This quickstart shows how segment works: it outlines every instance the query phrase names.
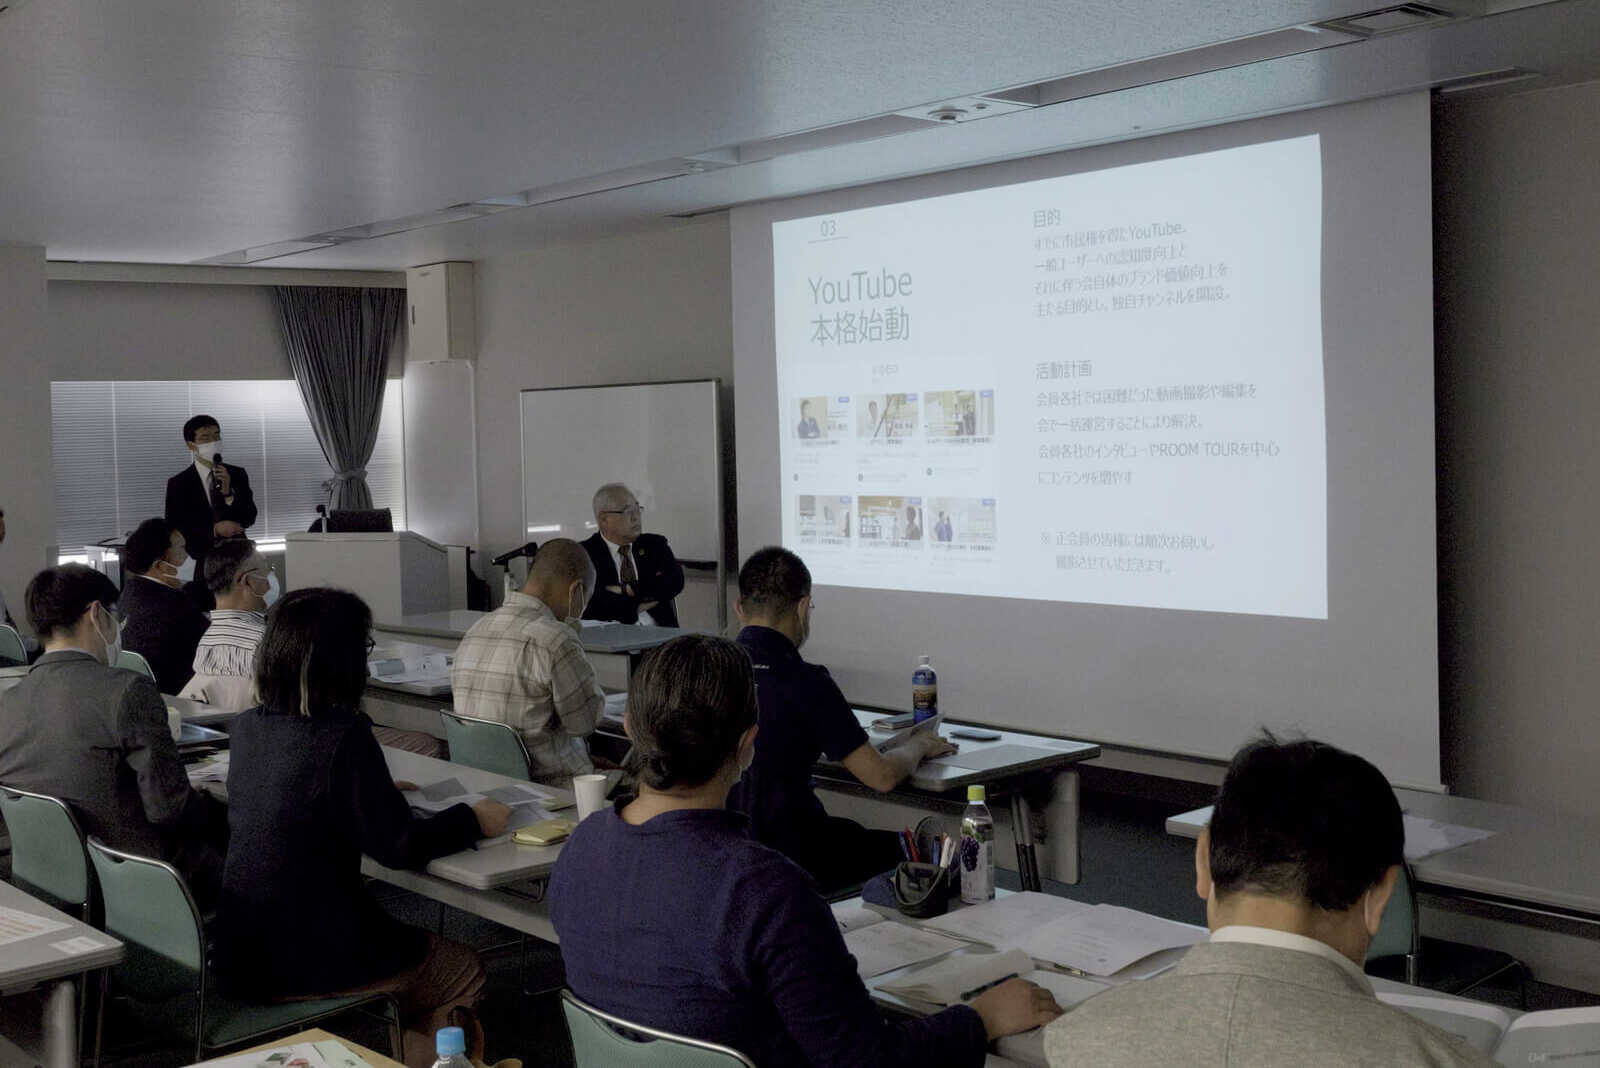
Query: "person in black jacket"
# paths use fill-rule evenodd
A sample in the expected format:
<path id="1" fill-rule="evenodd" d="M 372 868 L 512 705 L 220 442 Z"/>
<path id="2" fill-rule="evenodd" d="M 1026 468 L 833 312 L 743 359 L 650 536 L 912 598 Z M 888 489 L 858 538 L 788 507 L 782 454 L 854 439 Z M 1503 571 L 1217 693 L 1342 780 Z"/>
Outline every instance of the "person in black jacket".
<path id="1" fill-rule="evenodd" d="M 642 509 L 635 495 L 622 483 L 609 483 L 599 488 L 592 501 L 598 532 L 581 543 L 595 565 L 597 586 L 588 603 L 583 618 L 628 623 L 648 623 L 668 627 L 680 626 L 673 600 L 684 588 L 684 574 L 665 537 L 642 532 Z"/>
<path id="2" fill-rule="evenodd" d="M 428 1066 L 433 1058 L 432 1033 L 442 1026 L 463 1026 L 481 1054 L 482 1033 L 473 1010 L 486 981 L 482 964 L 472 950 L 396 920 L 364 888 L 360 867 L 362 853 L 391 868 L 415 868 L 505 831 L 511 810 L 492 800 L 454 806 L 432 817 L 416 817 L 388 770 L 369 718 L 360 710 L 372 622 L 370 610 L 354 593 L 312 587 L 288 594 L 272 608 L 256 658 L 256 683 L 262 703 L 231 724 L 230 813 L 231 842 L 224 870 L 217 948 L 222 979 L 237 996 L 275 1000 L 386 990 L 395 994 L 403 1014 L 406 1064 Z"/>
<path id="3" fill-rule="evenodd" d="M 176 576 L 186 557 L 185 536 L 161 517 L 153 517 L 141 523 L 129 537 L 122 552 L 123 586 L 118 608 L 123 619 L 122 647 L 143 656 L 149 663 L 162 694 L 177 694 L 191 679 L 196 648 L 209 625 L 206 615 L 197 607 Z"/>
<path id="4" fill-rule="evenodd" d="M 169 523 L 183 532 L 189 554 L 196 562 L 196 575 L 188 590 L 202 609 L 210 609 L 212 602 L 203 582 L 203 564 L 213 544 L 219 540 L 243 536 L 258 516 L 247 473 L 243 468 L 222 462 L 222 444 L 220 426 L 215 418 L 204 414 L 192 417 L 184 424 L 183 432 L 192 463 L 167 481 L 164 516 Z"/>

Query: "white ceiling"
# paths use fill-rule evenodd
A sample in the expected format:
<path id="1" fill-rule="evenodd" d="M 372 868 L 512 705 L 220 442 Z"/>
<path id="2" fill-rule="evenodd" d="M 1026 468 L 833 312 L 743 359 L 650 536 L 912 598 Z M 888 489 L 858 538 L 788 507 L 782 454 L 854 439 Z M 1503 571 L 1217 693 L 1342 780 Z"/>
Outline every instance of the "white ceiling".
<path id="1" fill-rule="evenodd" d="M 954 2 L 950 0 L 601 0 L 556 4 L 514 0 L 13 0 L 0 17 L 0 240 L 44 244 L 51 259 L 177 263 L 509 193 L 1188 49 L 1370 9 L 1374 0 L 1119 0 Z M 957 125 L 839 146 L 277 259 L 272 266 L 396 268 L 445 259 L 468 259 L 656 225 L 670 215 L 1419 88 L 1512 65 L 1542 72 L 1516 91 L 1600 78 L 1600 0 L 1432 0 L 1469 17 L 1437 26 Z"/>

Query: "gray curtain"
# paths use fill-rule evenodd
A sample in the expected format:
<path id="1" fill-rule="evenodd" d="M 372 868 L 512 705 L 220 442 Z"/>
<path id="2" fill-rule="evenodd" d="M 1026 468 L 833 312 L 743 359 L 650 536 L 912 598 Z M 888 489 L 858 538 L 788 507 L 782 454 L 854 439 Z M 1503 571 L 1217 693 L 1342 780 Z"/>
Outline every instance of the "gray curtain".
<path id="1" fill-rule="evenodd" d="M 373 503 L 364 468 L 374 449 L 381 415 L 389 353 L 402 324 L 406 292 L 399 289 L 273 286 L 281 334 L 299 391 L 322 451 L 335 475 L 323 488 L 328 492 L 330 510 L 370 509 Z"/>

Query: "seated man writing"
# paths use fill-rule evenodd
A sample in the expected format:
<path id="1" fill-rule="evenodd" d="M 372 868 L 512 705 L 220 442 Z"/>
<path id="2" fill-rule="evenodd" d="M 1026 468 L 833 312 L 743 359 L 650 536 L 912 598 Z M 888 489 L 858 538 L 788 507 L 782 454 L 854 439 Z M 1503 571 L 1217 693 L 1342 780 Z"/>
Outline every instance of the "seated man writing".
<path id="1" fill-rule="evenodd" d="M 915 733 L 906 743 L 881 755 L 871 743 L 826 668 L 803 661 L 799 652 L 810 633 L 813 608 L 810 572 L 798 556 L 784 548 L 771 547 L 754 552 L 741 569 L 736 609 L 743 627 L 737 640 L 753 661 L 760 716 L 754 763 L 730 796 L 729 807 L 748 816 L 753 837 L 784 853 L 812 875 L 824 892 L 849 886 L 895 866 L 901 858 L 899 839 L 893 832 L 869 830 L 852 821 L 828 816 L 813 790 L 812 767 L 819 753 L 844 765 L 861 783 L 885 793 L 909 777 L 923 759 L 955 751 L 933 730 Z"/>
<path id="2" fill-rule="evenodd" d="M 457 647 L 451 675 L 455 709 L 464 716 L 511 724 L 522 736 L 532 761 L 534 780 L 566 786 L 572 776 L 594 771 L 585 738 L 595 730 L 604 711 L 604 697 L 579 640 L 580 619 L 596 572 L 582 546 L 570 539 L 560 538 L 546 542 L 536 553 L 523 589 L 507 594 L 504 604 L 475 622 Z"/>
<path id="3" fill-rule="evenodd" d="M 1222 784 L 1210 826 L 1196 845 L 1197 893 L 1205 899 L 1211 940 L 1190 950 L 1174 969 L 1154 979 L 1122 986 L 1083 1002 L 1046 1029 L 1045 1050 L 1051 1067 L 1139 1068 L 1183 1064 L 1224 1064 L 1242 1068 L 1290 1065 L 1488 1067 L 1493 1062 L 1448 1033 L 1378 1001 L 1361 965 L 1398 879 L 1404 840 L 1401 809 L 1384 775 L 1364 759 L 1312 740 L 1279 743 L 1269 736 L 1237 753 Z"/>
<path id="4" fill-rule="evenodd" d="M 30 583 L 25 596 L 30 623 L 43 640 L 44 653 L 26 678 L 0 697 L 0 783 L 59 798 L 73 809 L 85 833 L 123 850 L 170 861 L 184 874 L 202 906 L 216 901 L 226 843 L 226 813 L 218 802 L 191 789 L 170 729 L 166 707 L 155 683 L 141 673 L 113 667 L 119 650 L 119 633 L 114 611 L 118 591 L 106 576 L 83 565 L 68 564 L 40 572 Z"/>

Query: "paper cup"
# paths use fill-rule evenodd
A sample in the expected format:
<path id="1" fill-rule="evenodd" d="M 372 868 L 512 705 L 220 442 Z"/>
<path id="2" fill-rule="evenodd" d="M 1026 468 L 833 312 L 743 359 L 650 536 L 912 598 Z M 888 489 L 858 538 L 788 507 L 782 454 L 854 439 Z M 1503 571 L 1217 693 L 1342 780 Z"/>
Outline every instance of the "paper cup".
<path id="1" fill-rule="evenodd" d="M 577 815 L 580 822 L 605 806 L 607 775 L 595 773 L 578 775 L 573 777 L 573 790 L 575 795 Z"/>

